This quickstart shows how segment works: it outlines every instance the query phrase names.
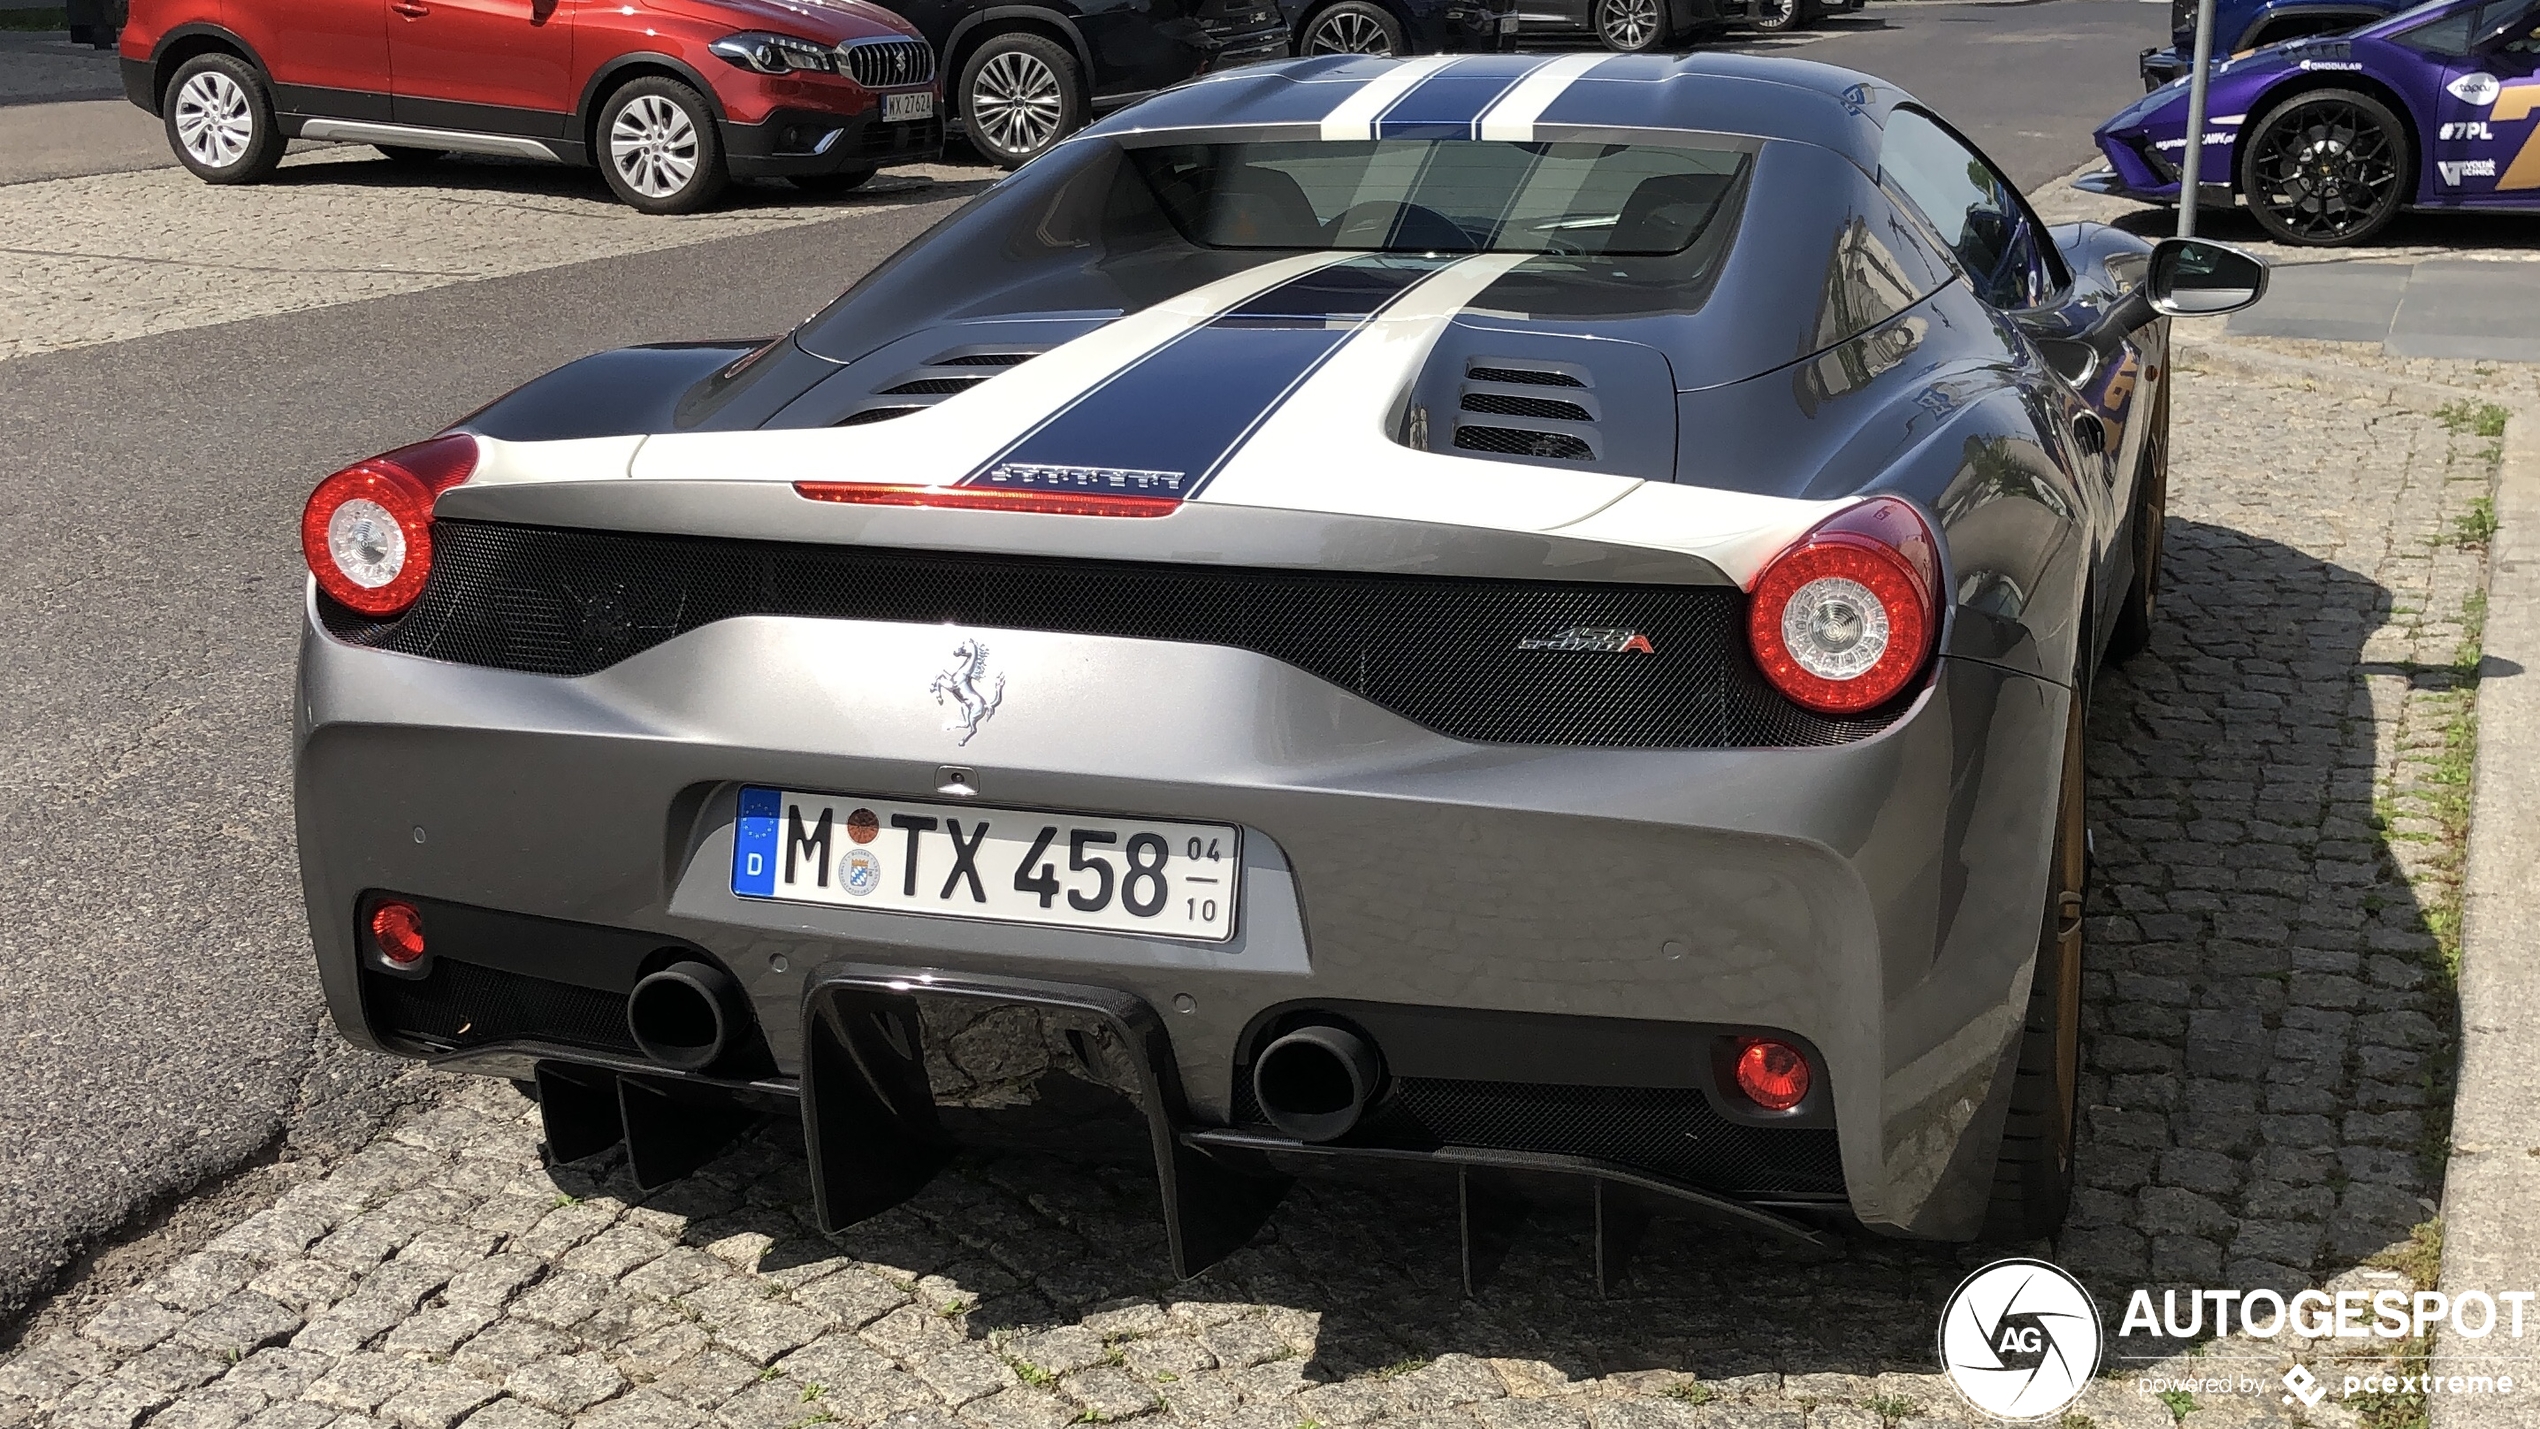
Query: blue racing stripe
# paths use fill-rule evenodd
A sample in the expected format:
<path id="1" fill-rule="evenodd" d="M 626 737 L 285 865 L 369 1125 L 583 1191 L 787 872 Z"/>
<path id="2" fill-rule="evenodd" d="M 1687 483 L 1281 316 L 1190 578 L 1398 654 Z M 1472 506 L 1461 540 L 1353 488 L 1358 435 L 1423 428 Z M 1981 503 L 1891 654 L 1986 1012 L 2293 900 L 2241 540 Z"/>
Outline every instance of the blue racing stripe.
<path id="1" fill-rule="evenodd" d="M 965 485 L 1191 497 L 1292 392 L 1386 305 L 1447 264 L 1440 261 L 1370 254 L 1301 276 L 1255 297 L 1161 347 L 1043 422 L 964 481 Z"/>
<path id="2" fill-rule="evenodd" d="M 1375 119 L 1374 137 L 1380 140 L 1479 139 L 1480 116 L 1545 60 L 1542 56 L 1474 56 L 1460 59 L 1410 90 Z"/>

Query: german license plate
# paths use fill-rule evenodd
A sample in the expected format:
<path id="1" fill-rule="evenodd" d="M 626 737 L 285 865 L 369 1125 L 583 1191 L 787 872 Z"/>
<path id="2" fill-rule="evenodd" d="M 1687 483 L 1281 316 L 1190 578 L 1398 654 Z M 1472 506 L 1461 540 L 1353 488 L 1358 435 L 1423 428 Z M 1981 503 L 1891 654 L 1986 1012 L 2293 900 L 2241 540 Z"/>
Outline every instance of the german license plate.
<path id="1" fill-rule="evenodd" d="M 1241 829 L 1233 826 L 1014 810 L 962 804 L 913 803 L 745 786 L 741 794 L 731 887 L 738 896 L 938 916 L 1221 941 L 1233 937 Z"/>
<path id="2" fill-rule="evenodd" d="M 883 121 L 893 123 L 920 120 L 932 117 L 934 110 L 934 95 L 930 92 L 886 93 L 883 104 Z"/>

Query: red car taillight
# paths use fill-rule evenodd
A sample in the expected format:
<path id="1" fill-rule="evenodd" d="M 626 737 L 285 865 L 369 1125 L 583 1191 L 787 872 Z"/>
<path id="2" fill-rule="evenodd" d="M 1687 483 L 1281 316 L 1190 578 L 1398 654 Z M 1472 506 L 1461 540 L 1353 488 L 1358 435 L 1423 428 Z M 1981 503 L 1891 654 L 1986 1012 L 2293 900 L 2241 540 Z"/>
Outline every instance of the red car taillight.
<path id="1" fill-rule="evenodd" d="M 1793 701 L 1820 714 L 1847 715 L 1874 709 L 1904 689 L 1924 666 L 1938 634 L 1938 563 L 1932 536 L 1914 507 L 1899 498 L 1877 497 L 1848 508 L 1817 526 L 1767 564 L 1754 585 L 1748 619 L 1750 644 L 1759 667 L 1774 686 Z"/>
<path id="2" fill-rule="evenodd" d="M 320 588 L 332 599 L 359 613 L 381 618 L 402 612 L 418 597 L 430 572 L 432 503 L 439 492 L 468 480 L 478 459 L 475 439 L 458 433 L 392 451 L 334 473 L 319 484 L 304 507 L 301 528 L 304 557 Z"/>

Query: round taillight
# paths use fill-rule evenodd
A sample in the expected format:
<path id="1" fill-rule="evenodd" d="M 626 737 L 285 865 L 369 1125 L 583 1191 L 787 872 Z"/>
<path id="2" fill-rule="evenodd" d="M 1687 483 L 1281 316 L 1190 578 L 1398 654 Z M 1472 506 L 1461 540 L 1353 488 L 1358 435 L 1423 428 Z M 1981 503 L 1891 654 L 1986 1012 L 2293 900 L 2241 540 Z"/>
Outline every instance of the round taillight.
<path id="1" fill-rule="evenodd" d="M 406 902 L 391 900 L 382 902 L 374 908 L 369 921 L 370 931 L 382 955 L 391 963 L 401 967 L 410 966 L 421 960 L 426 950 L 422 915 L 416 907 Z"/>
<path id="2" fill-rule="evenodd" d="M 430 517 L 437 493 L 468 479 L 477 456 L 474 438 L 460 433 L 400 449 L 333 473 L 318 485 L 304 508 L 301 531 L 304 559 L 327 597 L 359 613 L 375 617 L 393 616 L 412 606 L 428 578 L 431 561 Z"/>
<path id="3" fill-rule="evenodd" d="M 1846 509 L 1774 557 L 1756 580 L 1749 611 L 1749 642 L 1762 673 L 1785 696 L 1818 714 L 1847 715 L 1868 711 L 1893 698 L 1923 669 L 1939 628 L 1933 595 L 1937 579 L 1932 543 L 1921 519 L 1906 502 L 1883 496 Z"/>
<path id="4" fill-rule="evenodd" d="M 1801 1103 L 1809 1093 L 1812 1078 L 1807 1060 L 1798 1050 L 1785 1043 L 1767 1039 L 1749 1040 L 1740 1051 L 1735 1064 L 1735 1076 L 1740 1091 L 1757 1106 L 1770 1111 L 1787 1111 Z"/>

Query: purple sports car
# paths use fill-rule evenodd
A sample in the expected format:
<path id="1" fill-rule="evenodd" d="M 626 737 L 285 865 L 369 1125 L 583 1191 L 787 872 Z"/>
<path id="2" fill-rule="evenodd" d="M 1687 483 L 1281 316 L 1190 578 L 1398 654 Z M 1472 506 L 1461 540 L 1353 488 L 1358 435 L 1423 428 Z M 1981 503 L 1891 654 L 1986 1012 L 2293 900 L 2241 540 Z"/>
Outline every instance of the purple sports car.
<path id="1" fill-rule="evenodd" d="M 2236 192 L 2267 231 L 2289 244 L 2328 245 L 2362 242 L 2405 208 L 2540 208 L 2540 0 L 2433 0 L 2343 37 L 2305 39 L 2270 47 L 2213 67 L 2199 176 L 2202 202 L 2227 206 Z M 2178 203 L 2189 86 L 2181 79 L 2147 95 L 2103 125 L 2094 136 L 2113 167 L 2077 180 L 2087 190 L 2164 203 Z"/>

